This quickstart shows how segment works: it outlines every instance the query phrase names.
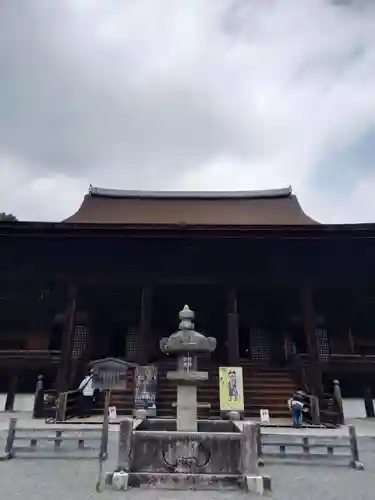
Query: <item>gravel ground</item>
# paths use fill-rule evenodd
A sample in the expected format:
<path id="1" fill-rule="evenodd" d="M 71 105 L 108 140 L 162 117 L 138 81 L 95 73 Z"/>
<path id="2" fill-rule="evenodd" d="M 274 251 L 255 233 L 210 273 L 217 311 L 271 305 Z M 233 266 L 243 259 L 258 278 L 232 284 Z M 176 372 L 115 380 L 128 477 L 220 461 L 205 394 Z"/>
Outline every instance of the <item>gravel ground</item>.
<path id="1" fill-rule="evenodd" d="M 127 493 L 104 491 L 98 494 L 95 489 L 98 465 L 96 460 L 49 460 L 23 459 L 19 458 L 6 462 L 0 462 L 1 499 L 12 500 L 51 500 L 76 500 L 107 499 L 126 495 L 127 498 L 143 500 L 184 500 L 190 498 L 200 500 L 226 500 L 244 497 L 244 493 L 237 492 L 177 492 L 134 489 Z M 263 468 L 264 473 L 271 475 L 273 483 L 273 492 L 267 498 L 277 500 L 335 500 L 372 500 L 375 496 L 373 492 L 375 481 L 375 439 L 360 439 L 361 460 L 365 463 L 365 472 L 350 470 L 346 467 L 331 467 L 292 465 L 276 465 Z M 116 459 L 117 433 L 110 433 L 109 459 L 105 462 L 104 471 L 113 471 Z M 5 439 L 3 434 L 0 438 Z"/>

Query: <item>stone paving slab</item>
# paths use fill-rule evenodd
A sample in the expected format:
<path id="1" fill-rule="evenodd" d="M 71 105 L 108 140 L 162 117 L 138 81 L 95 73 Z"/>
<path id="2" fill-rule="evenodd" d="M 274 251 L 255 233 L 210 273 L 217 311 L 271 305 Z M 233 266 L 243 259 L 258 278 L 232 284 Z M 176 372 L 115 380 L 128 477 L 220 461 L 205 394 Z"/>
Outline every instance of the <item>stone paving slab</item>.
<path id="1" fill-rule="evenodd" d="M 255 497 L 239 492 L 177 492 L 133 489 L 126 493 L 105 490 L 101 493 L 95 492 L 98 464 L 96 460 L 45 460 L 17 458 L 8 462 L 0 462 L 1 498 L 8 500 L 51 500 L 89 500 L 130 498 L 136 500 L 236 500 Z M 365 472 L 355 471 L 345 466 L 332 467 L 297 465 L 280 465 L 266 466 L 261 473 L 272 476 L 273 492 L 265 497 L 270 500 L 327 500 L 369 500 L 375 497 L 373 491 L 375 483 L 375 439 L 363 440 L 359 440 L 360 456 L 365 466 Z M 116 464 L 118 440 L 118 432 L 111 432 L 109 439 L 109 458 L 104 465 L 104 471 L 113 471 Z M 375 422 L 365 421 L 361 429 L 365 433 L 374 428 Z M 24 416 L 19 421 L 27 423 L 32 427 L 36 421 Z M 0 421 L 8 423 L 9 413 L 5 418 L 2 414 Z M 42 427 L 55 427 L 40 421 Z M 6 432 L 1 431 L 0 438 L 4 439 Z M 77 427 L 81 431 L 86 425 Z M 115 425 L 111 428 L 117 430 L 119 426 Z M 292 430 L 297 436 L 299 431 Z"/>
<path id="2" fill-rule="evenodd" d="M 62 461 L 56 460 L 46 461 L 16 459 L 11 461 L 0 463 L 1 497 L 7 500 L 51 500 L 100 500 L 120 499 L 145 500 L 233 500 L 259 498 L 239 492 L 185 492 L 163 491 L 133 489 L 124 493 L 105 490 L 101 493 L 95 492 L 98 464 L 94 461 Z M 264 498 L 271 500 L 347 500 L 369 500 L 374 498 L 373 488 L 375 483 L 375 442 L 369 441 L 364 447 L 362 458 L 367 469 L 362 472 L 351 470 L 347 467 L 334 467 L 277 465 L 263 468 L 264 473 L 271 475 L 273 483 L 273 492 Z M 110 439 L 109 460 L 105 462 L 104 471 L 110 471 L 114 469 L 117 452 L 117 433 L 112 433 Z"/>

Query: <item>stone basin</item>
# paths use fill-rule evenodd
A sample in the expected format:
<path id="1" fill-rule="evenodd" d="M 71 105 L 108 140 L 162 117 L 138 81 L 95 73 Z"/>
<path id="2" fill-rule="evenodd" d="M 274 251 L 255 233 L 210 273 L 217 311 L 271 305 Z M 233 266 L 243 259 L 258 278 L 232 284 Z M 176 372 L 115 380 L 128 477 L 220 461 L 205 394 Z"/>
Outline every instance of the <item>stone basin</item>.
<path id="1" fill-rule="evenodd" d="M 120 435 L 119 464 L 115 472 L 126 471 L 126 487 L 145 487 L 163 489 L 175 489 L 213 490 L 222 489 L 236 490 L 241 489 L 259 492 L 269 488 L 265 478 L 258 475 L 257 455 L 254 445 L 256 438 L 256 424 L 244 425 L 242 432 L 235 421 L 198 420 L 198 432 L 177 431 L 177 422 L 173 419 L 148 419 L 139 423 L 133 430 L 131 420 L 121 422 Z M 116 473 L 107 478 L 110 485 L 117 478 Z"/>
<path id="2" fill-rule="evenodd" d="M 203 432 L 226 433 L 231 432 L 236 433 L 241 432 L 237 424 L 232 421 L 214 420 L 198 420 L 197 424 L 198 428 L 198 433 Z M 156 419 L 151 419 L 143 420 L 136 428 L 135 432 L 144 431 L 177 431 L 177 424 L 176 419 Z"/>
<path id="3" fill-rule="evenodd" d="M 130 486 L 143 486 L 164 489 L 243 489 L 260 494 L 270 489 L 270 479 L 259 475 L 257 445 L 260 429 L 258 424 L 244 423 L 241 430 L 234 421 L 197 420 L 197 385 L 208 378 L 208 373 L 197 370 L 197 354 L 212 352 L 216 347 L 216 339 L 205 336 L 194 329 L 194 314 L 186 305 L 179 315 L 180 320 L 179 329 L 169 337 L 159 340 L 162 352 L 178 356 L 176 370 L 167 372 L 167 378 L 177 384 L 177 419 L 160 419 L 140 420 L 135 426 L 129 418 L 120 423 L 119 458 L 115 473 L 107 475 L 107 482 L 116 488 L 126 490 Z"/>
<path id="4" fill-rule="evenodd" d="M 184 432 L 176 430 L 176 420 L 167 420 L 156 419 L 143 421 L 133 433 L 132 443 L 133 447 L 131 468 L 139 473 L 175 474 L 181 473 L 205 476 L 211 481 L 222 482 L 221 487 L 227 487 L 232 486 L 238 489 L 238 482 L 241 478 L 241 432 L 233 422 L 217 421 L 198 421 L 198 432 Z M 182 455 L 185 460 L 180 461 Z M 202 482 L 205 478 L 199 477 Z"/>

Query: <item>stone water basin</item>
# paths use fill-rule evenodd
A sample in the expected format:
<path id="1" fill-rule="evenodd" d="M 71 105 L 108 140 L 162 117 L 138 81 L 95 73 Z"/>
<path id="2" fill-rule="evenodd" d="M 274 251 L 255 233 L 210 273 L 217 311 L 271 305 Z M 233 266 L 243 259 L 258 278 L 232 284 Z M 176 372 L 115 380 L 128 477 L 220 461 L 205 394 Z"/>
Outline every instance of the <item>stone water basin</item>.
<path id="1" fill-rule="evenodd" d="M 198 421 L 198 432 L 176 431 L 176 420 L 158 419 L 151 419 L 142 421 L 132 434 L 132 446 L 130 465 L 130 486 L 139 486 L 147 482 L 155 487 L 186 487 L 187 483 L 198 488 L 239 488 L 242 480 L 241 459 L 241 432 L 233 421 L 217 421 L 207 420 Z"/>

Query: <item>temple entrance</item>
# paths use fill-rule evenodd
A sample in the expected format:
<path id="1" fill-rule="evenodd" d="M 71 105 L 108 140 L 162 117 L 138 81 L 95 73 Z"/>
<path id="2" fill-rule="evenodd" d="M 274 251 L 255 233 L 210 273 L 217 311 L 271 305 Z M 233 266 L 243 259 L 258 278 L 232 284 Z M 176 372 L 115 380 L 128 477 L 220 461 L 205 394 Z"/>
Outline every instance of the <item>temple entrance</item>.
<path id="1" fill-rule="evenodd" d="M 224 362 L 227 352 L 227 348 L 226 344 L 227 336 L 226 294 L 225 290 L 218 287 L 203 285 L 180 285 L 178 286 L 164 286 L 156 288 L 153 304 L 152 328 L 158 340 L 163 337 L 168 336 L 178 329 L 179 318 L 178 317 L 179 311 L 187 304 L 195 314 L 195 329 L 206 336 L 211 336 L 217 338 L 217 347 L 212 357 L 217 362 Z"/>
<path id="2" fill-rule="evenodd" d="M 249 352 L 249 358 L 254 361 L 265 362 L 269 362 L 271 355 L 269 333 L 266 328 L 258 327 L 250 328 L 250 332 L 249 343 L 250 347 Z"/>
<path id="3" fill-rule="evenodd" d="M 93 304 L 92 325 L 91 358 L 94 359 L 102 358 L 106 356 L 127 359 L 132 362 L 137 356 L 140 347 L 138 342 L 130 342 L 130 338 L 133 338 L 134 334 L 138 335 L 139 331 L 140 303 L 140 290 L 134 289 L 134 287 L 123 286 L 121 287 L 112 287 L 108 289 L 102 289 L 97 295 Z"/>
<path id="4" fill-rule="evenodd" d="M 240 290 L 239 299 L 240 327 L 240 357 L 252 362 L 275 366 L 283 365 L 287 361 L 286 348 L 286 341 L 295 333 L 290 331 L 289 323 L 291 314 L 298 306 L 298 294 L 293 290 L 284 289 L 252 288 L 248 287 Z"/>

